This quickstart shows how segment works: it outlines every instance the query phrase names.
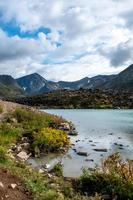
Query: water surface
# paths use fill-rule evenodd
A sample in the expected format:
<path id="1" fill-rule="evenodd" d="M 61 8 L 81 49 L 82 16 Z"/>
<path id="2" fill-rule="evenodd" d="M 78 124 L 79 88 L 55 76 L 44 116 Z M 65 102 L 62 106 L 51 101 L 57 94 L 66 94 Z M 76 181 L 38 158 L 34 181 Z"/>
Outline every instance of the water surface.
<path id="1" fill-rule="evenodd" d="M 102 159 L 106 158 L 107 156 L 112 154 L 116 152 L 119 152 L 121 156 L 125 159 L 133 159 L 133 110 L 101 110 L 79 109 L 49 109 L 45 112 L 61 116 L 64 118 L 73 122 L 79 134 L 78 136 L 72 136 L 71 139 L 75 146 L 69 150 L 67 154 L 63 156 L 52 154 L 43 158 L 39 159 L 32 160 L 32 163 L 36 166 L 47 163 L 52 163 L 59 159 L 62 160 L 64 168 L 64 176 L 71 177 L 77 177 L 81 175 L 83 168 L 90 168 L 96 165 L 100 165 Z M 88 153 L 87 157 L 77 155 L 77 153 L 73 150 L 74 148 L 78 151 L 84 151 Z M 97 152 L 93 150 L 97 148 L 106 148 L 108 152 Z"/>

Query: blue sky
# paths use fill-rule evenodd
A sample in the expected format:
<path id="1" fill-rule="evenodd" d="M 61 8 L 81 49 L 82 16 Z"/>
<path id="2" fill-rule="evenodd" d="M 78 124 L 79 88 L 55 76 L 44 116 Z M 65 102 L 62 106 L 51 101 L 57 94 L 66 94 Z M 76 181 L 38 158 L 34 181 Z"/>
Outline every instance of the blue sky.
<path id="1" fill-rule="evenodd" d="M 91 77 L 100 74 L 109 74 L 118 73 L 129 65 L 133 63 L 133 38 L 132 34 L 133 24 L 133 4 L 132 0 L 102 0 L 99 5 L 99 0 L 88 1 L 88 0 L 30 0 L 0 0 L 0 74 L 10 74 L 14 77 L 18 77 L 35 72 L 39 73 L 46 78 L 50 80 L 77 80 L 86 76 Z"/>

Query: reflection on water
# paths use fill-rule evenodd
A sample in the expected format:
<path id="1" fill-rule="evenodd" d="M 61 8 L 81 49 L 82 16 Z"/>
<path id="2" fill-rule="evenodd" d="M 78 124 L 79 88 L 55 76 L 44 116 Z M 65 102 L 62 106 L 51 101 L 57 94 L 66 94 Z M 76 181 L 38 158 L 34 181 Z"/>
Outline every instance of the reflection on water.
<path id="1" fill-rule="evenodd" d="M 49 113 L 59 115 L 68 120 L 72 121 L 75 125 L 79 135 L 71 137 L 72 143 L 76 144 L 73 148 L 79 151 L 83 151 L 88 152 L 88 157 L 80 156 L 71 148 L 68 153 L 64 156 L 55 155 L 52 154 L 43 158 L 39 159 L 31 160 L 31 161 L 34 166 L 38 166 L 46 163 L 50 163 L 55 161 L 59 159 L 63 162 L 64 168 L 64 176 L 78 176 L 82 173 L 82 169 L 85 168 L 93 167 L 97 164 L 100 164 L 101 160 L 113 153 L 118 152 L 122 155 L 123 158 L 128 159 L 126 158 L 133 159 L 133 110 L 102 110 L 72 109 L 50 109 L 45 111 Z M 106 148 L 108 152 L 97 152 L 93 150 L 99 148 Z"/>

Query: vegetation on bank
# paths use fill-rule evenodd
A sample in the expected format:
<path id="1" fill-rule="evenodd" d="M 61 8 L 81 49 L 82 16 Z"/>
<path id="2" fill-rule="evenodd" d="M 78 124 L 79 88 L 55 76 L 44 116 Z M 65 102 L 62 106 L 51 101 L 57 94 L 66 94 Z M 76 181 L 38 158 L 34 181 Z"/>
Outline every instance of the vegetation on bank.
<path id="1" fill-rule="evenodd" d="M 115 91 L 106 90 L 108 91 L 98 90 L 84 89 L 81 89 L 77 90 L 65 90 L 49 92 L 50 93 L 34 96 L 29 96 L 22 98 L 15 98 L 11 100 L 26 105 L 34 106 L 42 108 L 95 108 L 99 109 L 108 108 L 133 108 L 133 94 L 132 92 L 124 91 Z"/>
<path id="2" fill-rule="evenodd" d="M 11 157 L 9 150 L 13 143 L 17 143 L 23 136 L 29 137 L 30 140 L 31 150 L 39 149 L 39 151 L 62 151 L 62 148 L 69 146 L 69 141 L 68 137 L 66 133 L 60 130 L 54 128 L 53 129 L 51 125 L 59 124 L 65 121 L 63 119 L 55 116 L 44 113 L 38 112 L 32 109 L 26 108 L 16 108 L 15 110 L 7 114 L 7 116 L 0 123 L 0 168 L 8 170 L 12 174 L 20 178 L 23 182 L 26 187 L 32 194 L 34 200 L 78 200 L 94 200 L 111 199 L 115 198 L 119 200 L 133 200 L 133 161 L 127 161 L 125 162 L 121 160 L 118 154 L 115 154 L 111 156 L 102 163 L 102 168 L 93 171 L 85 170 L 82 176 L 78 179 L 64 179 L 62 173 L 63 173 L 62 164 L 57 164 L 51 172 L 51 173 L 44 172 L 43 174 L 39 173 L 38 170 L 32 169 L 31 166 L 27 166 L 24 162 L 21 162 L 16 159 Z"/>
<path id="3" fill-rule="evenodd" d="M 94 192 L 100 193 L 103 197 L 105 196 L 109 198 L 109 199 L 128 200 L 126 199 L 132 200 L 133 198 L 133 161 L 130 160 L 124 161 L 121 159 L 118 153 L 115 154 L 109 157 L 104 161 L 103 160 L 102 166 L 99 170 L 95 169 L 93 172 L 88 170 L 84 170 L 84 172 L 80 179 L 76 182 L 76 190 L 78 190 L 83 194 L 93 195 L 96 193 Z"/>

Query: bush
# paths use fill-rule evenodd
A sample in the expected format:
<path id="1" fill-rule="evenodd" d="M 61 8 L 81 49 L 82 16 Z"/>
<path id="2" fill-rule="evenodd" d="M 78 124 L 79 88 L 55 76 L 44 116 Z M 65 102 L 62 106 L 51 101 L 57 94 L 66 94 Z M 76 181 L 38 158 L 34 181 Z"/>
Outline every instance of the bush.
<path id="1" fill-rule="evenodd" d="M 43 128 L 42 130 L 38 132 L 33 134 L 33 147 L 35 148 L 39 148 L 39 150 L 50 151 L 57 151 L 62 148 L 67 146 L 68 144 L 69 146 L 69 142 L 68 135 L 63 131 L 50 128 Z"/>
<path id="2" fill-rule="evenodd" d="M 102 170 L 96 170 L 93 172 L 88 171 L 90 170 L 84 170 L 83 174 L 77 183 L 77 188 L 80 192 L 85 194 L 86 192 L 88 195 L 92 195 L 97 192 L 103 195 L 106 194 L 110 195 L 110 196 L 112 200 L 115 195 L 119 199 L 124 200 L 129 199 L 133 199 L 133 161 L 129 161 L 125 162 L 121 160 L 119 155 L 118 154 L 114 154 L 104 161 L 102 166 Z"/>

